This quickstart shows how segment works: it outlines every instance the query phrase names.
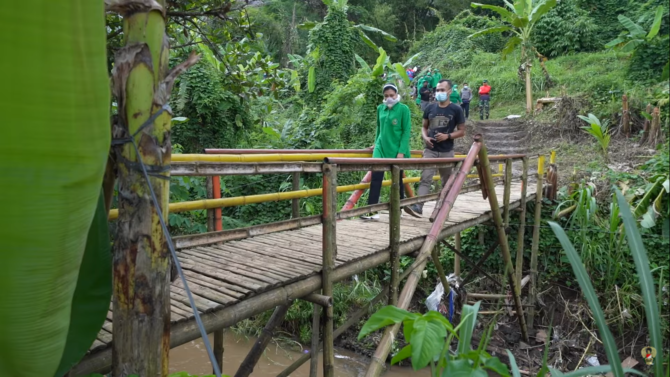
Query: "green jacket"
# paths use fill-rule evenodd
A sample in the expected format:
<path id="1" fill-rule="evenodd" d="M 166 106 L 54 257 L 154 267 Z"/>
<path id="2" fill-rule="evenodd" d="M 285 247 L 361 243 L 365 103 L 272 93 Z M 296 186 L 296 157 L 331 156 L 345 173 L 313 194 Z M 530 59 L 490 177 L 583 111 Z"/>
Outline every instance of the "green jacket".
<path id="1" fill-rule="evenodd" d="M 431 85 L 433 86 L 431 87 L 437 87 L 437 85 L 442 78 L 442 76 L 439 72 L 435 72 L 433 76 Z"/>
<path id="2" fill-rule="evenodd" d="M 384 104 L 379 105 L 377 109 L 377 125 L 375 141 L 375 145 L 373 153 L 373 158 L 396 158 L 398 153 L 402 153 L 405 158 L 410 158 L 410 152 L 411 120 L 410 110 L 408 106 L 402 103 L 397 103 L 390 109 Z"/>
<path id="3" fill-rule="evenodd" d="M 452 90 L 452 92 L 450 95 L 450 102 L 457 104 L 459 104 L 462 102 L 461 97 L 457 90 Z"/>

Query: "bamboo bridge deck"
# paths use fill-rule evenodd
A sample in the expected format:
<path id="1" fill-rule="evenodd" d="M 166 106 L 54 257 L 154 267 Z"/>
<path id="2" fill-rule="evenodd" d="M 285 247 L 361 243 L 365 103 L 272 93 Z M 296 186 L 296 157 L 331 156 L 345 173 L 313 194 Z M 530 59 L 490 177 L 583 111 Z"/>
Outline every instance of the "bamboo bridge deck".
<path id="1" fill-rule="evenodd" d="M 315 291 L 321 287 L 322 239 L 322 225 L 315 225 L 292 230 L 266 234 L 235 241 L 181 249 L 178 254 L 195 301 L 206 327 L 227 326 L 276 306 L 278 296 L 285 300 L 297 299 Z M 341 280 L 368 269 L 371 264 L 378 265 L 389 261 L 389 217 L 383 212 L 378 221 L 366 221 L 358 219 L 337 221 L 337 252 L 334 275 L 336 280 Z M 488 220 L 492 217 L 488 200 L 483 199 L 480 190 L 459 195 L 440 235 L 441 239 Z M 199 337 L 187 297 L 181 283 L 178 279 L 171 285 L 171 309 L 172 331 L 171 346 L 176 346 Z M 403 214 L 401 221 L 400 254 L 405 255 L 419 249 L 431 225 L 428 219 L 436 202 L 426 202 L 423 218 L 419 219 Z M 112 313 L 110 308 L 106 321 L 87 357 L 100 359 L 93 363 L 99 366 L 111 364 Z M 510 210 L 519 206 L 521 197 L 521 185 L 514 181 L 511 186 Z M 496 196 L 502 200 L 504 187 L 496 185 Z M 528 199 L 536 196 L 529 193 Z"/>

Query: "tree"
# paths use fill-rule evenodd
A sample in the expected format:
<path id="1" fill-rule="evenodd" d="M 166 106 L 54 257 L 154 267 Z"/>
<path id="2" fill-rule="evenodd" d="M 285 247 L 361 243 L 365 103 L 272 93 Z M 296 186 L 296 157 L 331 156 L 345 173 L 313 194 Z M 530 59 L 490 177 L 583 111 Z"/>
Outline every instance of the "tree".
<path id="1" fill-rule="evenodd" d="M 534 50 L 532 43 L 533 30 L 538 21 L 557 4 L 557 0 L 515 0 L 513 4 L 505 0 L 505 7 L 475 3 L 471 3 L 473 7 L 491 10 L 499 14 L 504 22 L 509 25 L 490 28 L 480 31 L 469 36 L 471 38 L 492 33 L 498 33 L 511 32 L 513 35 L 508 41 L 503 50 L 503 58 L 512 51 L 520 44 L 522 49 L 521 56 L 521 65 L 525 71 L 526 97 L 526 113 L 530 114 L 533 108 L 532 99 L 531 72 L 532 51 Z"/>
<path id="2" fill-rule="evenodd" d="M 171 257 L 168 249 L 166 236 L 158 225 L 160 221 L 157 209 L 152 201 L 149 184 L 153 189 L 164 220 L 167 220 L 169 196 L 169 169 L 165 169 L 171 158 L 171 115 L 168 104 L 175 78 L 198 60 L 199 56 L 194 53 L 184 62 L 169 70 L 169 41 L 166 35 L 166 0 L 146 2 L 135 0 L 109 1 L 108 10 L 120 14 L 123 20 L 124 44 L 116 53 L 112 80 L 113 93 L 118 104 L 118 119 L 113 128 L 113 138 L 130 141 L 114 147 L 118 178 L 119 205 L 118 234 L 114 243 L 113 264 L 113 310 L 114 316 L 113 339 L 113 374 L 118 377 L 133 374 L 144 376 L 167 376 L 170 329 L 170 275 Z M 147 183 L 140 168 L 142 163 L 150 166 L 153 172 Z"/>

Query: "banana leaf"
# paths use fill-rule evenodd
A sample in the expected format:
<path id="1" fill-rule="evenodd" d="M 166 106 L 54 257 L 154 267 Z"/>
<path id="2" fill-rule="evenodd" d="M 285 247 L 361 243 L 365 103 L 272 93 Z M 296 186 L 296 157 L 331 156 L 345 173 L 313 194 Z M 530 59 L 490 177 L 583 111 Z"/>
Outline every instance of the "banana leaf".
<path id="1" fill-rule="evenodd" d="M 2 117 L 0 132 L 0 214 L 3 223 L 0 229 L 1 268 L 0 284 L 0 376 L 53 376 L 57 372 L 65 350 L 71 325 L 72 305 L 89 231 L 98 202 L 110 141 L 109 117 L 110 95 L 106 56 L 105 8 L 102 1 L 74 0 L 66 1 L 28 0 L 21 2 L 0 2 L 0 33 L 4 50 L 12 52 L 0 60 L 0 113 Z"/>

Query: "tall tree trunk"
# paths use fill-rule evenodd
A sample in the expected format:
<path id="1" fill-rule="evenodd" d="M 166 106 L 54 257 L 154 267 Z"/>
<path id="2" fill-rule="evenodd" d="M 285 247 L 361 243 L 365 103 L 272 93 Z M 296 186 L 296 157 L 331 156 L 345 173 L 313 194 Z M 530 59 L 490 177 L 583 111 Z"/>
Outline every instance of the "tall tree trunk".
<path id="1" fill-rule="evenodd" d="M 142 376 L 166 376 L 168 372 L 168 354 L 170 343 L 170 254 L 148 186 L 142 172 L 139 158 L 131 142 L 115 146 L 118 175 L 119 208 L 118 231 L 114 247 L 113 266 L 114 281 L 113 290 L 113 375 L 119 377 L 135 374 Z M 109 10 L 117 12 L 124 17 L 125 46 L 117 52 L 113 74 L 113 89 L 118 105 L 118 120 L 113 133 L 115 139 L 134 137 L 142 160 L 150 174 L 150 183 L 156 195 L 165 220 L 168 215 L 169 187 L 169 167 L 171 156 L 170 130 L 171 113 L 162 109 L 168 101 L 175 77 L 198 60 L 198 56 L 193 55 L 186 61 L 168 73 L 169 46 L 165 30 L 165 0 L 106 0 Z M 157 112 L 162 112 L 146 127 L 141 127 Z"/>

